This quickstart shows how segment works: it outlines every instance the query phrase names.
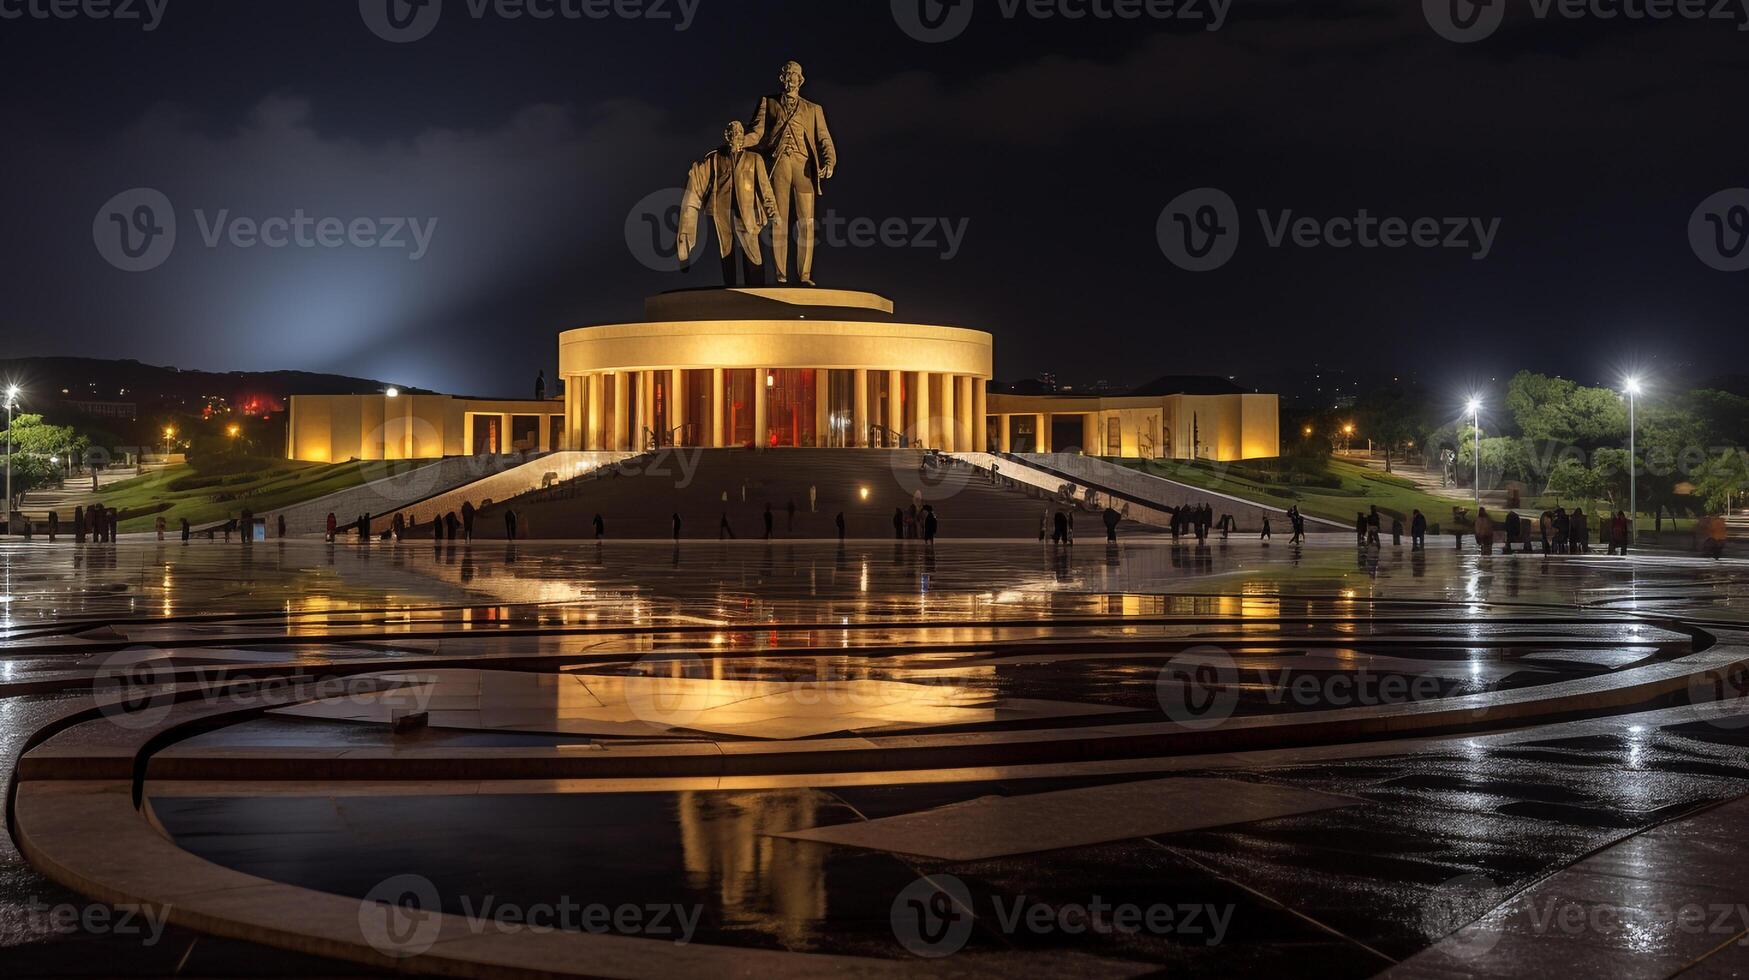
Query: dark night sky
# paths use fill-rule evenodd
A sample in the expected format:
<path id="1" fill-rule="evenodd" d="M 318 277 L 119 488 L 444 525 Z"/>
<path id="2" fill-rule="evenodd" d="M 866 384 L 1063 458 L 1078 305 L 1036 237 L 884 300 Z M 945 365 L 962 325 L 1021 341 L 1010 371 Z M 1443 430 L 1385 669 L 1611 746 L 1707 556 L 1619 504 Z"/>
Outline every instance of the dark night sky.
<path id="1" fill-rule="evenodd" d="M 716 281 L 715 265 L 684 276 L 645 269 L 625 242 L 626 217 L 645 195 L 677 184 L 730 118 L 746 118 L 790 56 L 808 68 L 807 95 L 825 105 L 842 161 L 823 204 L 842 216 L 966 221 L 962 252 L 947 262 L 936 248 L 822 250 L 820 281 L 890 294 L 908 319 L 981 327 L 997 335 L 997 375 L 1139 382 L 1157 374 L 1210 372 L 1261 382 L 1308 363 L 1419 372 L 1453 386 L 1527 367 L 1596 381 L 1633 362 L 1672 373 L 1738 371 L 1749 345 L 1741 314 L 1749 275 L 1705 267 L 1688 244 L 1689 216 L 1709 194 L 1749 184 L 1741 97 L 1749 80 L 1749 35 L 1728 22 L 1534 21 L 1518 0 L 1493 38 L 1461 46 L 1437 36 L 1414 0 L 1236 0 L 1221 31 L 1181 23 L 1004 20 L 996 0 L 978 0 L 970 29 L 951 43 L 920 44 L 898 29 L 888 0 L 704 0 L 689 31 L 669 21 L 472 19 L 465 0 L 449 0 L 435 32 L 417 43 L 390 45 L 366 29 L 357 0 L 170 0 L 159 29 L 85 20 L 0 19 L 5 165 L 0 314 L 8 354 L 92 354 L 203 368 L 337 371 L 461 393 L 522 393 L 538 367 L 553 372 L 559 329 L 637 316 L 646 293 Z M 1266 248 L 1256 209 L 1326 217 L 1356 214 L 1500 218 L 1498 241 L 1483 262 L 1463 251 Z M 194 213 L 287 217 L 297 208 L 312 216 L 437 218 L 429 254 L 414 263 L 404 250 L 205 247 Z M 1208 184 L 1230 193 L 1241 211 L 1241 247 L 1227 267 L 1196 275 L 1170 265 L 1155 239 L 1160 210 L 1180 192 Z M 173 201 L 180 230 L 171 259 L 148 273 L 119 272 L 94 247 L 93 219 L 112 194 L 144 185 Z"/>

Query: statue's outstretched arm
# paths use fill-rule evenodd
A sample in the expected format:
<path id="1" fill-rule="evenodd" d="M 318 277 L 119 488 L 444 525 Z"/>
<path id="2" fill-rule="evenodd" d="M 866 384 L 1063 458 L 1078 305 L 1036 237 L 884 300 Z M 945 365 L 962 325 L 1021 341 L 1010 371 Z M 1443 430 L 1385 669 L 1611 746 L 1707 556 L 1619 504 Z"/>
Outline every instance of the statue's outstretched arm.
<path id="1" fill-rule="evenodd" d="M 677 229 L 677 254 L 681 262 L 687 261 L 697 241 L 697 231 L 698 217 L 705 197 L 711 188 L 709 160 L 694 163 L 689 170 L 686 186 L 682 194 L 680 214 Z"/>
<path id="2" fill-rule="evenodd" d="M 762 144 L 765 137 L 766 123 L 766 99 L 762 96 L 756 105 L 754 113 L 745 130 L 745 146 L 749 148 L 757 148 Z"/>

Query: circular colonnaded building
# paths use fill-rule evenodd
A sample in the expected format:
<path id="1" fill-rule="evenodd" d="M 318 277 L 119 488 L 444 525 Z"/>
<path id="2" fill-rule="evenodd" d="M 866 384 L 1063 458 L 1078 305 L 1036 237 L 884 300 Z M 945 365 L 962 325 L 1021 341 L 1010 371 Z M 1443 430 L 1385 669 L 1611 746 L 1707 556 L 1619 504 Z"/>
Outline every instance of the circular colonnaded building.
<path id="1" fill-rule="evenodd" d="M 647 299 L 645 321 L 578 328 L 560 334 L 559 361 L 565 399 L 565 446 L 580 450 L 633 451 L 657 447 L 888 447 L 920 445 L 954 452 L 985 449 L 986 385 L 993 375 L 992 334 L 974 329 L 900 322 L 890 300 L 872 293 L 824 288 L 746 287 L 674 291 Z"/>

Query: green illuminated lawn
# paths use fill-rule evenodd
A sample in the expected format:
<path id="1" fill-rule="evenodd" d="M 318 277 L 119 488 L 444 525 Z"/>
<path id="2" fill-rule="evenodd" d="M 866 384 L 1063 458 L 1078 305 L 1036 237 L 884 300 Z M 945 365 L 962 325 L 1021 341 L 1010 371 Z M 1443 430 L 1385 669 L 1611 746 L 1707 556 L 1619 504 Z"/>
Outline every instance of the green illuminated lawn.
<path id="1" fill-rule="evenodd" d="M 1297 504 L 1302 513 L 1352 526 L 1357 514 L 1376 504 L 1386 516 L 1386 527 L 1393 512 L 1402 516 L 1406 528 L 1412 511 L 1419 508 L 1430 522 L 1450 531 L 1453 525 L 1452 507 L 1460 502 L 1424 493 L 1408 480 L 1334 458 L 1300 463 L 1229 464 L 1164 460 L 1114 459 L 1110 461 L 1167 479 L 1285 509 Z"/>
<path id="2" fill-rule="evenodd" d="M 156 517 L 163 515 L 172 530 L 184 516 L 197 528 L 236 516 L 246 507 L 257 514 L 303 502 L 387 476 L 381 462 L 357 461 L 323 464 L 263 459 L 251 459 L 216 468 L 230 472 L 201 471 L 187 464 L 171 466 L 162 471 L 105 487 L 99 494 L 105 505 L 120 512 L 120 532 L 151 531 Z"/>

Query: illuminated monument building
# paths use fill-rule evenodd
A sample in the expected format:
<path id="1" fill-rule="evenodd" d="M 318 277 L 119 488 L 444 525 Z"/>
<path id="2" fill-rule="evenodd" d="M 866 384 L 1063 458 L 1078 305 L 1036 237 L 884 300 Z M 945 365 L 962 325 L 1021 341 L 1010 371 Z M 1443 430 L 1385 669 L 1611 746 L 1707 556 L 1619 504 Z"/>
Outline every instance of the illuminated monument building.
<path id="1" fill-rule="evenodd" d="M 562 400 L 503 402 L 424 396 L 299 396 L 292 399 L 288 456 L 305 460 L 398 459 L 537 451 L 635 452 L 669 446 L 715 448 L 922 448 L 964 452 L 1084 452 L 1091 455 L 1229 461 L 1278 455 L 1278 398 L 1199 378 L 1179 389 L 1150 387 L 1122 396 L 986 394 L 993 371 L 993 337 L 980 329 L 906 322 L 880 294 L 813 286 L 814 204 L 838 164 L 823 108 L 800 97 L 802 69 L 792 61 L 780 73 L 781 93 L 760 99 L 751 125 L 730 124 L 722 147 L 691 166 L 675 245 L 683 261 L 697 245 L 700 214 L 710 215 L 729 287 L 668 292 L 647 299 L 643 321 L 569 329 L 558 337 Z M 773 253 L 767 267 L 759 235 L 769 223 Z M 788 282 L 793 218 L 796 283 Z M 752 285 L 732 286 L 738 268 Z"/>

